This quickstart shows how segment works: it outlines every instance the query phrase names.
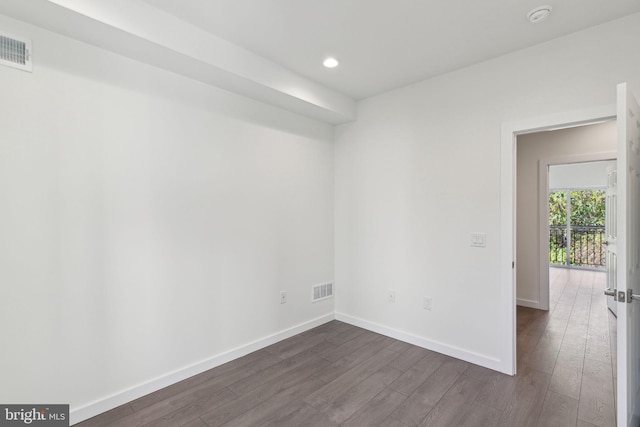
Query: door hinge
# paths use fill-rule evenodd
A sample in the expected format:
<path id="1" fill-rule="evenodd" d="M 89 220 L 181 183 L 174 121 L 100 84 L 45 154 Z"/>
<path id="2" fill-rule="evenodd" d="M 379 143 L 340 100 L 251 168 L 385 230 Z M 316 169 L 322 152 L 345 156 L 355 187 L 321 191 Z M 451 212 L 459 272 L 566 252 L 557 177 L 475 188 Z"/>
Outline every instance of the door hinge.
<path id="1" fill-rule="evenodd" d="M 512 261 L 512 269 L 516 268 L 515 267 L 515 263 L 516 262 Z"/>

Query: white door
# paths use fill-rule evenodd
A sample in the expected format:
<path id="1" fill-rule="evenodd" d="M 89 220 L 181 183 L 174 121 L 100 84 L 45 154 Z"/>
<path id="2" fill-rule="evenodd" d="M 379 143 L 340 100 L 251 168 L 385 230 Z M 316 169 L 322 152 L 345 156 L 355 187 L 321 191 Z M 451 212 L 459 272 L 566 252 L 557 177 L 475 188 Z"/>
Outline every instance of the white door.
<path id="1" fill-rule="evenodd" d="M 640 137 L 640 107 L 625 83 L 617 86 L 618 157 L 617 162 L 617 291 L 617 345 L 618 363 L 617 412 L 618 426 L 628 427 L 640 425 L 640 297 L 632 299 L 631 294 L 640 295 Z"/>
<path id="2" fill-rule="evenodd" d="M 616 215 L 617 193 L 617 171 L 615 166 L 607 167 L 607 181 L 605 205 L 606 209 L 605 218 L 606 259 L 606 270 L 607 288 L 605 292 L 608 308 L 612 311 L 614 315 L 617 315 L 616 293 L 617 291 L 616 279 L 617 265 L 617 244 L 617 219 Z"/>

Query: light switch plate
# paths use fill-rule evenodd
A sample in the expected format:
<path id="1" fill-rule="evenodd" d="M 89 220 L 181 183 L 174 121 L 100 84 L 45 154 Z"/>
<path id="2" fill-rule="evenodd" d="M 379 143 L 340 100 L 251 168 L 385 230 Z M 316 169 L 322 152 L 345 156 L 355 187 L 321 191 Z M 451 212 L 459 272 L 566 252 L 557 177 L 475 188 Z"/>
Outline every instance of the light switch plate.
<path id="1" fill-rule="evenodd" d="M 470 246 L 475 247 L 486 247 L 486 240 L 487 236 L 486 233 L 479 233 L 473 232 L 475 233 L 471 233 L 470 244 Z"/>

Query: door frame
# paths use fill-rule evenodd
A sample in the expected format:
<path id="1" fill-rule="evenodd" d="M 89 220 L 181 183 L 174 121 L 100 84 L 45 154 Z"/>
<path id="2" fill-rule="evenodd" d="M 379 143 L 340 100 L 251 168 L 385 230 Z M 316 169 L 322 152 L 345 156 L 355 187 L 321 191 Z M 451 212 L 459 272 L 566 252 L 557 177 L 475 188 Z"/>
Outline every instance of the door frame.
<path id="1" fill-rule="evenodd" d="M 501 205 L 500 209 L 501 235 L 500 239 L 501 253 L 500 257 L 501 265 L 500 269 L 501 293 L 501 372 L 511 375 L 516 375 L 516 266 L 516 205 L 516 168 L 517 164 L 516 149 L 516 138 L 520 135 L 542 131 L 560 129 L 569 127 L 595 123 L 616 118 L 616 104 L 603 106 L 581 110 L 571 111 L 545 116 L 541 116 L 510 122 L 503 122 L 501 128 L 501 188 L 500 195 Z"/>
<path id="2" fill-rule="evenodd" d="M 538 181 L 539 191 L 538 196 L 539 216 L 539 256 L 538 307 L 533 307 L 543 310 L 549 310 L 550 306 L 549 295 L 549 239 L 549 199 L 548 195 L 549 185 L 549 167 L 560 165 L 586 163 L 615 160 L 617 159 L 617 152 L 601 152 L 596 153 L 572 155 L 544 158 L 539 161 Z"/>

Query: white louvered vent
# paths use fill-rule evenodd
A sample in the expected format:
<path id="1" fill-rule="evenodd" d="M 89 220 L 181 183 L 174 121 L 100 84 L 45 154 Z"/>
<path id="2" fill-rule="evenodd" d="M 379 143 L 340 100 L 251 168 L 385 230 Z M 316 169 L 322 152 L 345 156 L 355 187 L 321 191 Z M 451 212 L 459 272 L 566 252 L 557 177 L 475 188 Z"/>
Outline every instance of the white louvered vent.
<path id="1" fill-rule="evenodd" d="M 312 286 L 312 302 L 315 302 L 333 297 L 333 285 L 332 281 L 327 283 L 319 284 Z"/>
<path id="2" fill-rule="evenodd" d="M 31 45 L 31 40 L 21 38 L 0 32 L 0 64 L 26 71 L 32 72 Z"/>

